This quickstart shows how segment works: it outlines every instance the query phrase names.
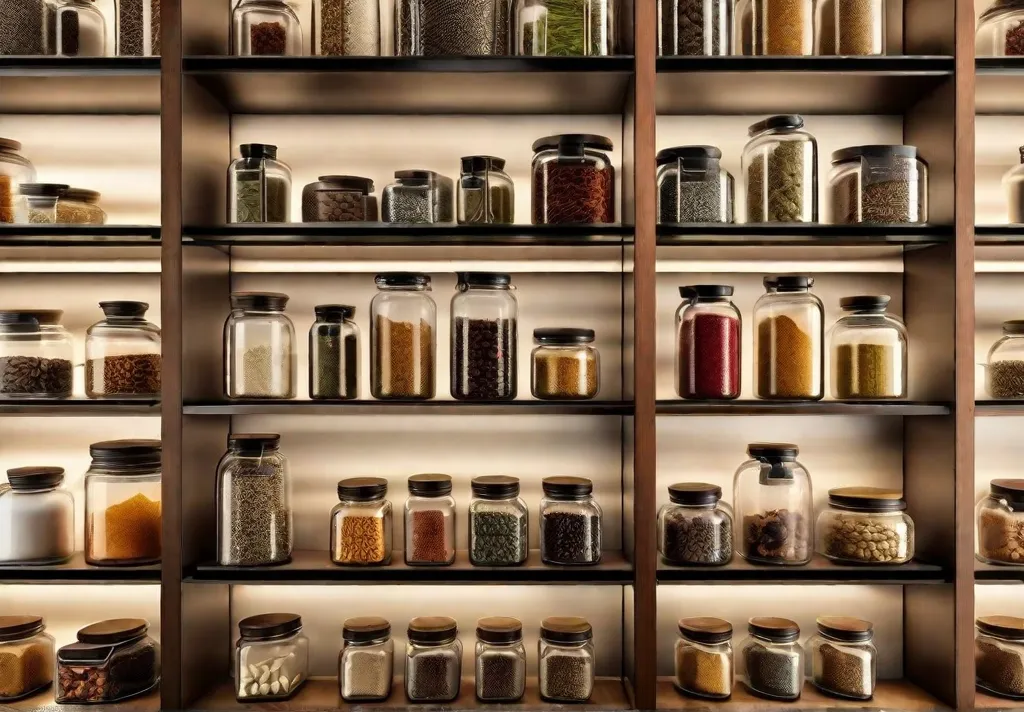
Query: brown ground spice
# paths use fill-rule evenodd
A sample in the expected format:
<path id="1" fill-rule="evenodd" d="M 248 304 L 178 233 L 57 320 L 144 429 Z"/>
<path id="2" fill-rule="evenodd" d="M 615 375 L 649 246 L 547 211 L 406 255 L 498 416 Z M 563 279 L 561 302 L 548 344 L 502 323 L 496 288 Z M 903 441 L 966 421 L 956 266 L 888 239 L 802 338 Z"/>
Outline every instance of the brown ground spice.
<path id="1" fill-rule="evenodd" d="M 374 341 L 373 395 L 378 398 L 433 398 L 435 391 L 435 375 L 433 329 L 427 321 L 421 320 L 418 326 L 410 322 L 393 321 L 382 316 L 376 316 L 376 337 Z"/>
<path id="2" fill-rule="evenodd" d="M 385 536 L 383 518 L 373 516 L 344 516 L 341 523 L 340 533 L 336 534 L 335 550 L 337 563 L 366 564 L 382 563 L 385 557 Z"/>
<path id="3" fill-rule="evenodd" d="M 818 386 L 815 382 L 815 353 L 813 338 L 788 316 L 763 318 L 758 325 L 757 343 L 758 347 L 758 396 L 764 398 L 811 398 L 820 395 Z"/>
<path id="4" fill-rule="evenodd" d="M 88 560 L 95 561 L 126 562 L 159 559 L 161 555 L 161 502 L 152 500 L 140 493 L 127 500 L 109 507 L 101 514 L 91 514 L 87 538 Z M 97 526 L 97 518 L 102 518 L 102 524 Z"/>
<path id="5" fill-rule="evenodd" d="M 0 648 L 0 699 L 11 699 L 23 696 L 50 683 L 52 679 L 52 652 L 49 645 L 37 640 L 23 643 L 3 644 Z"/>

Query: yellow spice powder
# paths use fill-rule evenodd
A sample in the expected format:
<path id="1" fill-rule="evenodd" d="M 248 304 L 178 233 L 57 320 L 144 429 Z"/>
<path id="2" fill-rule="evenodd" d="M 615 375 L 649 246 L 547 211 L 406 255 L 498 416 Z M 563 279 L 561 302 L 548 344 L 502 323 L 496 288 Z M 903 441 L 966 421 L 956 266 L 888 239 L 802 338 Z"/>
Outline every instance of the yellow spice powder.
<path id="1" fill-rule="evenodd" d="M 107 508 L 102 514 L 93 514 L 90 518 L 87 546 L 90 560 L 100 560 L 125 561 L 151 559 L 159 559 L 161 555 L 161 504 L 140 493 L 127 500 Z"/>

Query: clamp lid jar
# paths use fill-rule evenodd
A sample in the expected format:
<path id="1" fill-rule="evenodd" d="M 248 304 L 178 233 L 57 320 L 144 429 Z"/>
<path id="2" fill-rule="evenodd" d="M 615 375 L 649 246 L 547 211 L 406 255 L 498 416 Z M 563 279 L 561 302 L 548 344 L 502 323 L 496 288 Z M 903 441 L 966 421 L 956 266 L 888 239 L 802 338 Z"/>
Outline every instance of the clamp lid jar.
<path id="1" fill-rule="evenodd" d="M 602 555 L 602 509 L 593 496 L 593 482 L 587 478 L 566 476 L 544 478 L 542 482 L 543 496 L 540 506 L 540 522 L 541 556 L 544 563 L 562 565 L 594 565 L 599 563 Z"/>
<path id="2" fill-rule="evenodd" d="M 457 400 L 513 400 L 517 393 L 518 303 L 514 295 L 510 274 L 482 272 L 459 272 L 457 291 L 451 302 L 451 394 Z"/>
<path id="3" fill-rule="evenodd" d="M 302 189 L 301 206 L 303 222 L 376 222 L 378 218 L 377 198 L 373 196 L 374 184 L 371 179 L 355 176 L 339 175 L 319 176 L 317 182 L 308 184 Z M 325 0 L 329 2 L 337 2 L 340 0 Z"/>
<path id="4" fill-rule="evenodd" d="M 524 563 L 528 556 L 528 507 L 520 496 L 520 483 L 517 478 L 505 476 L 481 476 L 471 479 L 472 497 L 468 508 L 469 528 L 469 555 L 471 563 L 478 566 L 512 566 Z"/>
<path id="5" fill-rule="evenodd" d="M 682 618 L 678 623 L 679 637 L 675 644 L 675 686 L 681 693 L 704 699 L 728 699 L 732 694 L 734 665 L 732 641 L 733 627 L 727 620 L 709 617 Z"/>
<path id="6" fill-rule="evenodd" d="M 831 222 L 838 224 L 872 223 L 881 224 L 927 223 L 928 211 L 928 165 L 919 157 L 917 147 L 904 145 L 866 145 L 843 149 L 832 154 L 832 170 L 829 178 L 832 196 L 831 209 Z"/>
<path id="7" fill-rule="evenodd" d="M 405 505 L 405 562 L 410 565 L 451 565 L 455 558 L 455 501 L 452 495 L 452 478 L 444 474 L 417 474 L 408 479 L 409 496 Z"/>
<path id="8" fill-rule="evenodd" d="M 42 617 L 31 615 L 0 615 L 0 658 L 6 661 L 0 676 L 0 701 L 9 702 L 27 697 L 49 686 L 53 680 L 55 653 L 55 639 L 45 631 L 45 624 Z"/>
<path id="9" fill-rule="evenodd" d="M 391 637 L 391 625 L 386 619 L 377 617 L 357 617 L 347 619 L 343 624 L 342 646 L 339 656 L 339 687 L 342 698 L 347 702 L 363 702 L 382 701 L 388 698 L 392 690 L 394 657 L 394 644 Z"/>
<path id="10" fill-rule="evenodd" d="M 463 647 L 458 637 L 458 626 L 454 619 L 441 616 L 416 617 L 410 621 L 407 632 L 405 685 L 407 698 L 412 702 L 451 702 L 458 697 L 460 689 Z"/>
<path id="11" fill-rule="evenodd" d="M 885 294 L 841 298 L 840 307 L 845 313 L 835 324 L 830 333 L 831 365 L 833 396 L 838 399 L 890 399 L 905 398 L 907 394 L 907 375 L 908 343 L 906 327 L 900 318 L 886 311 L 891 299 Z"/>
<path id="12" fill-rule="evenodd" d="M 812 660 L 812 681 L 815 687 L 826 694 L 841 698 L 865 700 L 872 698 L 876 682 L 876 663 L 877 651 L 872 642 L 873 628 L 871 622 L 849 617 L 818 617 L 817 622 L 817 633 L 808 640 L 807 644 Z"/>
<path id="13" fill-rule="evenodd" d="M 475 664 L 476 698 L 482 702 L 515 702 L 521 699 L 525 692 L 526 678 L 526 651 L 523 642 L 522 624 L 518 619 L 506 617 L 489 617 L 480 619 L 477 624 L 476 635 Z"/>
<path id="14" fill-rule="evenodd" d="M 150 399 L 159 398 L 161 386 L 161 333 L 159 327 L 145 319 L 149 304 L 137 301 L 106 301 L 99 304 L 105 318 L 88 328 L 86 338 L 86 393 L 89 398 Z"/>
<path id="15" fill-rule="evenodd" d="M 810 291 L 814 284 L 813 277 L 799 275 L 766 276 L 763 281 L 766 293 L 759 298 L 754 308 L 754 339 L 755 371 L 757 375 L 756 394 L 758 398 L 776 400 L 818 400 L 824 396 L 824 311 L 822 301 Z"/>
<path id="16" fill-rule="evenodd" d="M 602 136 L 586 134 L 565 134 L 545 137 L 534 142 L 531 179 L 532 199 L 532 220 L 534 224 L 609 224 L 615 221 L 615 170 L 609 155 L 613 148 L 612 140 Z"/>
<path id="17" fill-rule="evenodd" d="M 70 559 L 75 550 L 74 501 L 71 492 L 61 486 L 64 481 L 64 469 L 60 467 L 30 466 L 7 470 L 7 484 L 0 484 L 0 530 L 6 533 L 0 541 L 0 563 L 20 565 L 46 565 L 62 563 Z M 3 698 L 4 679 L 0 674 L 0 698 Z"/>
<path id="18" fill-rule="evenodd" d="M 731 561 L 733 552 L 733 524 L 731 508 L 721 501 L 722 487 L 706 483 L 677 483 L 668 488 L 670 502 L 661 507 L 658 518 L 659 540 L 659 551 L 664 560 L 672 564 L 723 565 Z"/>
<path id="19" fill-rule="evenodd" d="M 991 481 L 989 494 L 980 501 L 976 509 L 977 533 L 977 557 L 986 563 L 1016 565 L 1024 566 L 1024 493 L 1024 479 L 996 479 Z"/>
<path id="20" fill-rule="evenodd" d="M 747 452 L 750 458 L 739 467 L 734 478 L 734 504 L 737 518 L 742 516 L 742 527 L 737 527 L 736 546 L 738 553 L 751 562 L 790 565 L 803 565 L 809 562 L 812 554 L 812 489 L 809 472 L 796 460 L 799 450 L 796 445 L 784 443 L 755 443 L 748 445 Z"/>
<path id="21" fill-rule="evenodd" d="M 277 145 L 250 143 L 239 146 L 241 157 L 233 161 L 228 169 L 229 223 L 260 223 L 275 222 L 286 223 L 290 221 L 291 191 L 292 176 L 290 167 L 278 158 Z M 235 10 L 236 14 L 247 4 L 259 4 L 267 0 L 244 0 Z M 261 26 L 277 26 L 272 22 L 257 23 Z M 291 11 L 284 2 L 273 3 Z"/>
<path id="22" fill-rule="evenodd" d="M 914 554 L 915 534 L 914 523 L 905 510 L 907 506 L 901 491 L 870 487 L 844 487 L 829 490 L 829 505 L 818 517 L 816 528 L 818 540 L 817 551 L 829 559 L 842 563 L 865 564 L 903 564 L 911 560 Z"/>
<path id="23" fill-rule="evenodd" d="M 225 386 L 226 397 L 233 399 L 251 398 L 286 399 L 295 398 L 296 388 L 295 333 L 292 321 L 284 312 L 290 297 L 284 294 L 265 292 L 236 292 L 231 294 L 231 312 L 224 326 Z"/>
<path id="24" fill-rule="evenodd" d="M 733 217 L 734 177 L 720 166 L 721 150 L 713 146 L 680 146 L 659 151 L 657 155 L 658 214 L 660 224 L 703 223 L 732 223 Z"/>
<path id="25" fill-rule="evenodd" d="M 78 631 L 77 642 L 61 647 L 57 653 L 55 701 L 59 704 L 91 704 L 116 702 L 143 694 L 155 688 L 160 680 L 160 647 L 148 634 L 148 622 L 141 619 L 113 619 L 92 624 Z"/>
<path id="26" fill-rule="evenodd" d="M 596 662 L 592 626 L 582 617 L 548 617 L 541 622 L 538 659 L 540 695 L 542 700 L 549 702 L 587 702 L 593 693 Z"/>
<path id="27" fill-rule="evenodd" d="M 986 373 L 986 382 L 989 396 L 996 399 L 1011 399 L 1024 398 L 1024 320 L 1009 320 L 1002 323 L 1002 337 L 995 342 L 989 351 Z"/>
<path id="28" fill-rule="evenodd" d="M 309 331 L 309 395 L 312 400 L 350 400 L 359 398 L 359 386 L 358 382 L 360 363 L 359 330 L 354 320 L 356 307 L 347 305 L 319 305 L 314 308 L 315 320 Z"/>
<path id="29" fill-rule="evenodd" d="M 70 335 L 61 324 L 62 310 L 2 310 L 0 314 L 0 398 L 66 398 L 71 396 L 73 380 L 73 349 Z"/>
<path id="30" fill-rule="evenodd" d="M 302 630 L 302 620 L 300 616 L 292 613 L 269 613 L 247 617 L 239 622 L 239 638 L 235 646 L 235 669 L 236 699 L 241 702 L 276 701 L 287 700 L 294 696 L 304 684 L 309 674 L 309 642 Z"/>
<path id="31" fill-rule="evenodd" d="M 468 156 L 462 158 L 457 198 L 458 220 L 459 224 L 514 224 L 514 186 L 512 180 L 504 169 L 506 163 L 504 159 L 491 156 Z"/>
<path id="32" fill-rule="evenodd" d="M 816 222 L 818 218 L 817 167 L 817 144 L 815 138 L 804 129 L 804 118 L 798 115 L 776 115 L 750 126 L 749 131 L 750 139 L 744 148 L 742 156 L 742 169 L 746 179 L 746 223 L 783 222 Z"/>
<path id="33" fill-rule="evenodd" d="M 392 504 L 387 499 L 388 481 L 382 478 L 372 477 L 359 477 L 340 480 L 337 486 L 339 503 L 334 508 L 331 515 L 332 529 L 331 557 L 333 562 L 340 565 L 386 565 L 390 563 L 392 552 Z"/>
<path id="34" fill-rule="evenodd" d="M 738 309 L 732 301 L 733 287 L 726 285 L 691 285 L 678 288 L 683 301 L 675 313 L 677 346 L 675 362 L 677 392 L 682 399 L 736 399 L 741 393 L 741 332 L 742 318 Z"/>
<path id="35" fill-rule="evenodd" d="M 1018 672 L 1024 665 L 1024 618 L 1000 615 L 979 617 L 976 621 L 975 662 L 977 687 L 1000 697 L 1019 700 L 1024 699 L 1024 681 Z"/>

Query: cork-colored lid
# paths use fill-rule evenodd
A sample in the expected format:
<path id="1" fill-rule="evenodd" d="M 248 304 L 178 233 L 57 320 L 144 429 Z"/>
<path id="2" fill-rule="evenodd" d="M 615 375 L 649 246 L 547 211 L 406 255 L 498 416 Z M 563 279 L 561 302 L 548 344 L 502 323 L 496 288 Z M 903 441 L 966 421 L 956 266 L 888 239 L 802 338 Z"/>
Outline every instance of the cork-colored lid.
<path id="1" fill-rule="evenodd" d="M 979 617 L 976 621 L 977 627 L 981 632 L 1008 639 L 1015 640 L 1024 640 L 1024 618 L 1011 616 L 996 615 L 992 616 Z"/>
<path id="2" fill-rule="evenodd" d="M 411 642 L 430 644 L 446 643 L 456 638 L 458 631 L 457 623 L 453 618 L 442 616 L 426 616 L 412 619 L 408 626 L 407 635 Z"/>
<path id="3" fill-rule="evenodd" d="M 678 620 L 678 627 L 681 635 L 685 638 L 699 643 L 714 644 L 725 642 L 731 639 L 733 632 L 733 626 L 724 619 L 712 617 L 691 617 Z"/>
<path id="4" fill-rule="evenodd" d="M 796 641 L 799 637 L 800 631 L 798 624 L 792 620 L 778 617 L 754 617 L 748 621 L 748 631 L 751 635 L 771 641 L 779 643 Z"/>
<path id="5" fill-rule="evenodd" d="M 906 509 L 906 504 L 902 491 L 893 489 L 874 487 L 843 487 L 829 490 L 829 505 L 844 509 L 873 512 L 892 511 L 901 511 Z"/>
<path id="6" fill-rule="evenodd" d="M 873 636 L 873 627 L 871 622 L 853 617 L 833 616 L 823 616 L 817 618 L 816 623 L 820 633 L 830 638 L 845 642 L 866 642 L 871 640 Z"/>
<path id="7" fill-rule="evenodd" d="M 516 642 L 522 640 L 522 623 L 518 619 L 510 617 L 486 617 L 480 619 L 477 624 L 477 636 L 481 641 L 498 644 Z"/>
<path id="8" fill-rule="evenodd" d="M 541 626 L 541 637 L 550 642 L 573 643 L 583 642 L 589 640 L 593 637 L 593 630 L 586 618 L 567 616 L 565 617 L 550 617 L 543 620 Z"/>
<path id="9" fill-rule="evenodd" d="M 381 617 L 367 616 L 350 618 L 343 623 L 343 639 L 348 642 L 363 643 L 388 637 L 392 628 L 389 621 Z"/>

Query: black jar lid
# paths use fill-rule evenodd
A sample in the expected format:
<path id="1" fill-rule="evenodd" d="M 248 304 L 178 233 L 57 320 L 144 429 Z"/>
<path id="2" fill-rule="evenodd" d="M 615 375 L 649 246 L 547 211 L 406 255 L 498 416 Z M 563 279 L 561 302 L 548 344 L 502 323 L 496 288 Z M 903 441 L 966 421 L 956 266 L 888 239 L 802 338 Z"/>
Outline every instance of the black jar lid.
<path id="1" fill-rule="evenodd" d="M 8 482 L 13 490 L 32 490 L 49 488 L 57 486 L 63 482 L 65 471 L 63 467 L 49 466 L 28 466 L 7 470 Z"/>
<path id="2" fill-rule="evenodd" d="M 681 635 L 685 638 L 695 642 L 707 644 L 718 644 L 731 640 L 733 633 L 733 627 L 729 622 L 723 619 L 712 617 L 690 617 L 678 620 L 678 628 Z"/>
<path id="3" fill-rule="evenodd" d="M 345 499 L 357 501 L 371 501 L 380 499 L 386 495 L 388 490 L 388 480 L 377 477 L 359 477 L 343 479 L 337 483 L 337 491 L 339 499 Z"/>
<path id="4" fill-rule="evenodd" d="M 289 296 L 282 293 L 264 292 L 233 292 L 230 297 L 231 309 L 277 312 L 283 312 L 289 300 Z"/>
<path id="5" fill-rule="evenodd" d="M 672 484 L 668 489 L 670 500 L 674 503 L 695 506 L 703 506 L 716 504 L 722 498 L 722 490 L 719 486 L 707 483 L 688 482 Z"/>
<path id="6" fill-rule="evenodd" d="M 858 295 L 840 298 L 840 306 L 843 311 L 855 312 L 884 313 L 892 299 L 887 295 Z"/>
<path id="7" fill-rule="evenodd" d="M 70 186 L 66 184 L 38 183 L 21 183 L 18 187 L 19 192 L 23 195 L 31 197 L 59 197 L 63 196 Z"/>
<path id="8" fill-rule="evenodd" d="M 410 642 L 425 644 L 441 644 L 451 642 L 457 637 L 458 631 L 457 623 L 453 618 L 442 616 L 426 616 L 413 618 L 408 625 L 407 636 Z"/>
<path id="9" fill-rule="evenodd" d="M 539 344 L 554 345 L 569 345 L 590 343 L 594 342 L 596 335 L 594 329 L 572 328 L 567 327 L 565 328 L 539 328 L 534 330 L 533 335 L 534 341 Z"/>
<path id="10" fill-rule="evenodd" d="M 424 169 L 410 169 L 408 170 L 400 170 L 394 172 L 394 178 L 406 182 L 428 182 L 445 177 L 436 172 Z"/>
<path id="11" fill-rule="evenodd" d="M 251 616 L 243 619 L 239 622 L 239 631 L 242 638 L 248 640 L 266 640 L 286 636 L 302 629 L 302 620 L 300 615 L 289 613 L 269 613 Z"/>
<path id="12" fill-rule="evenodd" d="M 797 445 L 788 443 L 753 443 L 748 445 L 747 452 L 750 457 L 758 460 L 775 461 L 794 461 L 799 453 L 799 449 Z"/>
<path id="13" fill-rule="evenodd" d="M 4 138 L 0 138 L 0 152 L 17 152 L 21 150 L 22 146 L 21 142 L 12 139 Z"/>
<path id="14" fill-rule="evenodd" d="M 350 618 L 344 621 L 342 637 L 346 642 L 357 643 L 366 643 L 390 636 L 391 628 L 390 622 L 382 617 L 368 616 Z"/>
<path id="15" fill-rule="evenodd" d="M 145 619 L 129 618 L 121 618 L 102 621 L 85 627 L 78 631 L 77 638 L 79 642 L 92 645 L 115 645 L 145 635 L 148 630 L 148 623 Z"/>
<path id="16" fill-rule="evenodd" d="M 462 173 L 472 173 L 483 172 L 492 170 L 497 171 L 503 171 L 506 164 L 505 159 L 493 156 L 477 155 L 479 156 L 467 156 L 460 159 Z"/>
<path id="17" fill-rule="evenodd" d="M 998 615 L 980 617 L 976 619 L 976 626 L 981 632 L 1012 640 L 1020 641 L 1024 640 L 1024 618 L 1012 616 L 1007 616 Z"/>
<path id="18" fill-rule="evenodd" d="M 366 195 L 372 193 L 375 187 L 372 179 L 360 176 L 342 175 L 327 175 L 318 177 L 318 182 L 312 183 L 306 186 L 307 189 L 314 190 L 330 190 L 357 191 Z"/>
<path id="19" fill-rule="evenodd" d="M 486 617 L 480 619 L 477 624 L 476 633 L 478 639 L 484 642 L 496 644 L 505 644 L 519 642 L 523 638 L 521 621 L 512 617 Z"/>
<path id="20" fill-rule="evenodd" d="M 656 164 L 659 166 L 674 163 L 680 160 L 707 162 L 720 160 L 722 156 L 721 150 L 715 146 L 705 145 L 691 145 L 689 146 L 681 146 L 664 149 L 658 152 L 656 156 Z"/>
<path id="21" fill-rule="evenodd" d="M 405 272 L 387 272 L 376 275 L 375 280 L 375 284 L 379 287 L 419 287 L 428 286 L 432 283 L 429 275 L 423 273 Z"/>
<path id="22" fill-rule="evenodd" d="M 873 627 L 871 622 L 853 617 L 837 616 L 821 616 L 816 619 L 817 628 L 820 633 L 832 639 L 843 642 L 856 643 L 869 642 L 873 636 Z"/>
<path id="23" fill-rule="evenodd" d="M 576 643 L 588 641 L 593 637 L 593 628 L 585 618 L 569 616 L 565 617 L 557 616 L 546 618 L 542 621 L 540 633 L 541 638 L 549 642 L 562 643 Z"/>
<path id="24" fill-rule="evenodd" d="M 30 327 L 32 331 L 42 325 L 51 326 L 59 325 L 64 312 L 60 310 L 21 309 L 17 310 L 0 310 L 0 327 L 10 327 L 14 330 L 19 330 L 15 327 Z"/>
<path id="25" fill-rule="evenodd" d="M 473 287 L 508 287 L 511 283 L 511 275 L 507 273 L 487 272 L 457 272 L 458 283 Z"/>
<path id="26" fill-rule="evenodd" d="M 228 448 L 240 454 L 251 455 L 258 455 L 268 450 L 278 450 L 281 435 L 272 433 L 231 433 L 228 438 Z"/>
<path id="27" fill-rule="evenodd" d="M 1009 320 L 1002 323 L 1002 332 L 1007 335 L 1024 335 L 1024 320 Z"/>
<path id="28" fill-rule="evenodd" d="M 786 292 L 803 291 L 811 288 L 814 284 L 814 278 L 806 275 L 773 275 L 764 277 L 763 284 L 766 290 L 773 289 L 779 292 Z"/>
<path id="29" fill-rule="evenodd" d="M 990 494 L 1010 501 L 1020 502 L 1024 501 L 1024 479 L 995 479 L 990 482 Z"/>
<path id="30" fill-rule="evenodd" d="M 249 143 L 245 144 L 241 144 L 239 148 L 241 156 L 245 158 L 267 159 L 276 160 L 278 148 L 276 145 L 257 143 Z"/>
<path id="31" fill-rule="evenodd" d="M 901 491 L 892 489 L 872 487 L 841 487 L 828 490 L 829 504 L 840 509 L 867 512 L 884 512 L 903 511 L 908 507 Z"/>
<path id="32" fill-rule="evenodd" d="M 452 490 L 452 478 L 445 474 L 427 473 L 414 475 L 408 478 L 408 489 L 410 493 L 417 496 L 430 497 L 439 497 L 449 495 Z"/>
<path id="33" fill-rule="evenodd" d="M 731 297 L 734 293 L 734 287 L 727 285 L 689 285 L 679 287 L 679 294 L 683 299 L 700 301 L 707 300 L 716 300 Z"/>
<path id="34" fill-rule="evenodd" d="M 919 150 L 914 146 L 908 145 L 862 145 L 841 149 L 832 153 L 831 162 L 835 164 L 861 158 L 876 158 L 880 159 L 901 158 L 917 159 Z"/>
<path id="35" fill-rule="evenodd" d="M 101 196 L 100 192 L 94 190 L 71 187 L 65 190 L 64 199 L 95 204 L 100 200 Z"/>
<path id="36" fill-rule="evenodd" d="M 103 301 L 98 304 L 106 317 L 123 318 L 143 318 L 150 306 L 147 302 L 122 300 L 120 301 Z"/>
<path id="37" fill-rule="evenodd" d="M 533 153 L 543 150 L 556 149 L 589 148 L 608 151 L 614 150 L 613 142 L 607 137 L 591 134 L 563 134 L 543 137 L 535 141 L 532 146 Z"/>
<path id="38" fill-rule="evenodd" d="M 571 476 L 555 476 L 542 479 L 542 488 L 545 495 L 557 499 L 582 499 L 591 495 L 593 491 L 593 482 L 587 478 Z"/>
<path id="39" fill-rule="evenodd" d="M 797 623 L 788 619 L 776 617 L 755 617 L 748 620 L 748 634 L 777 643 L 783 643 L 794 642 L 799 638 L 800 630 Z"/>
<path id="40" fill-rule="evenodd" d="M 520 492 L 520 482 L 518 478 L 504 475 L 488 475 L 475 477 L 471 481 L 471 489 L 474 496 L 484 499 L 506 499 L 518 496 Z"/>
<path id="41" fill-rule="evenodd" d="M 90 454 L 93 466 L 127 474 L 132 474 L 141 469 L 147 469 L 158 468 L 161 464 L 161 441 L 145 439 L 127 439 L 98 442 L 90 445 Z"/>
<path id="42" fill-rule="evenodd" d="M 0 642 L 12 641 L 28 637 L 43 631 L 45 627 L 44 619 L 40 616 L 24 615 L 12 615 L 8 616 L 0 616 Z"/>
<path id="43" fill-rule="evenodd" d="M 332 304 L 316 305 L 314 311 L 317 320 L 332 323 L 341 323 L 354 317 L 356 310 L 356 306 Z"/>
<path id="44" fill-rule="evenodd" d="M 748 135 L 752 137 L 765 131 L 779 129 L 788 129 L 795 130 L 804 127 L 804 120 L 802 116 L 793 114 L 795 115 L 775 115 L 767 118 L 750 126 L 748 130 Z"/>

